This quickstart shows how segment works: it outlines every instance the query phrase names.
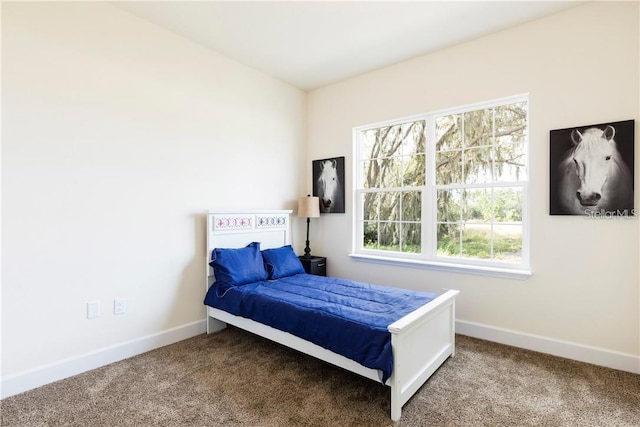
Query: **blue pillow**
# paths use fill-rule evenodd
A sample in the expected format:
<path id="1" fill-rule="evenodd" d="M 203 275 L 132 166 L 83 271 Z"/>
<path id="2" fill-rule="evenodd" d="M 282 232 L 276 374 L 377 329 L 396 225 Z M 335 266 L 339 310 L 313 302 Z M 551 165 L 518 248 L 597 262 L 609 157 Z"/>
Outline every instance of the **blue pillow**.
<path id="1" fill-rule="evenodd" d="M 268 279 L 268 274 L 265 268 L 260 250 L 260 243 L 254 242 L 243 248 L 234 249 L 228 248 L 217 248 L 212 251 L 210 266 L 213 267 L 216 281 L 228 285 L 237 286 Z"/>
<path id="2" fill-rule="evenodd" d="M 277 279 L 290 276 L 301 273 L 305 273 L 304 268 L 290 244 L 279 248 L 262 250 L 262 255 L 269 275 L 269 279 Z"/>

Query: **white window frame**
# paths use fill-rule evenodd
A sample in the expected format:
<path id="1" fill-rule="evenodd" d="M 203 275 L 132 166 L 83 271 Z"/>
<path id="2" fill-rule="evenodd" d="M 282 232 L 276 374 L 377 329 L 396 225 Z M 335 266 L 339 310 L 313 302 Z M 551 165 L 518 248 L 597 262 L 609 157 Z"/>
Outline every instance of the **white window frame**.
<path id="1" fill-rule="evenodd" d="M 525 101 L 530 106 L 529 94 L 523 94 L 509 97 L 407 117 L 360 126 L 353 129 L 353 204 L 352 251 L 350 255 L 354 260 L 392 265 L 416 267 L 444 271 L 466 273 L 486 276 L 525 279 L 531 275 L 529 260 L 530 237 L 529 228 L 530 224 L 529 203 L 530 196 L 529 183 L 531 171 L 529 158 L 531 131 L 529 108 L 527 108 L 527 137 L 525 141 L 526 179 L 515 183 L 500 183 L 500 187 L 515 186 L 523 190 L 522 222 L 522 263 L 511 263 L 469 258 L 438 256 L 436 250 L 436 204 L 437 187 L 435 183 L 435 118 L 439 116 L 457 114 Z M 410 122 L 425 120 L 427 133 L 425 185 L 413 188 L 422 190 L 422 224 L 421 231 L 422 253 L 418 254 L 368 249 L 363 247 L 363 208 L 362 204 L 363 184 L 361 180 L 362 174 L 360 170 L 363 160 L 360 155 L 360 136 L 363 131 Z M 491 188 L 491 185 L 478 184 L 478 188 Z"/>

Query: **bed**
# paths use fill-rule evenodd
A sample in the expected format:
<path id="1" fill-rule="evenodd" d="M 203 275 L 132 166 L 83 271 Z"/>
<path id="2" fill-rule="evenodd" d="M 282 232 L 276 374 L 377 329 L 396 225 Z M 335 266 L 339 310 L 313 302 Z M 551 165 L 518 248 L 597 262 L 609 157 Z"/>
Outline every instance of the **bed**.
<path id="1" fill-rule="evenodd" d="M 394 303 L 399 300 L 397 311 L 403 313 L 382 328 L 377 325 L 369 325 L 377 335 L 343 349 L 332 344 L 318 344 L 316 339 L 291 327 L 289 332 L 274 320 L 276 327 L 269 326 L 273 313 L 284 311 L 284 307 L 264 304 L 272 310 L 263 310 L 252 320 L 235 308 L 247 305 L 246 301 L 234 303 L 232 298 L 247 298 L 239 292 L 253 292 L 250 297 L 279 292 L 278 288 L 287 289 L 309 287 L 312 299 L 323 299 L 323 293 L 313 287 L 338 289 L 341 295 L 347 289 L 360 284 L 335 278 L 323 278 L 296 273 L 271 280 L 273 265 L 269 265 L 269 278 L 264 278 L 257 267 L 254 275 L 252 268 L 243 268 L 242 279 L 248 281 L 246 286 L 221 286 L 222 279 L 212 288 L 216 280 L 214 270 L 209 264 L 213 254 L 228 256 L 249 251 L 265 254 L 281 254 L 291 243 L 290 211 L 286 210 L 269 211 L 209 211 L 207 217 L 207 264 L 206 279 L 207 321 L 207 333 L 219 331 L 229 324 L 259 335 L 390 387 L 391 395 L 391 420 L 400 420 L 402 407 L 448 357 L 455 354 L 455 299 L 458 291 L 450 290 L 440 294 L 424 295 L 425 300 L 418 300 L 411 291 L 382 287 L 393 292 Z M 373 342 L 380 343 L 379 348 L 389 353 L 388 359 L 383 353 L 373 364 L 370 356 L 354 357 L 366 351 L 361 346 Z M 338 328 L 324 321 L 314 323 L 325 325 L 333 331 L 346 329 L 369 322 L 358 318 L 347 328 Z M 216 265 L 219 277 L 229 273 Z M 225 303 L 212 303 L 214 298 Z M 320 330 L 320 334 L 327 335 L 327 331 Z M 281 272 L 289 268 L 283 265 Z M 252 304 L 260 306 L 260 301 Z"/>

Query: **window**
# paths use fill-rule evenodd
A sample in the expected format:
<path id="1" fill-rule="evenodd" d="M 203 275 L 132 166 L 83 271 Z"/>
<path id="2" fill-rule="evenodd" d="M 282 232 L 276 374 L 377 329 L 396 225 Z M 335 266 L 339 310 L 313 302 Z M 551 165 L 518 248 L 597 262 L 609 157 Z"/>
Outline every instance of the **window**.
<path id="1" fill-rule="evenodd" d="M 355 211 L 354 256 L 361 258 L 402 261 L 434 266 L 461 267 L 486 273 L 492 271 L 525 271 L 528 267 L 527 201 L 528 195 L 528 97 L 519 96 L 474 106 L 438 112 L 356 128 L 354 132 L 356 182 L 355 189 Z"/>

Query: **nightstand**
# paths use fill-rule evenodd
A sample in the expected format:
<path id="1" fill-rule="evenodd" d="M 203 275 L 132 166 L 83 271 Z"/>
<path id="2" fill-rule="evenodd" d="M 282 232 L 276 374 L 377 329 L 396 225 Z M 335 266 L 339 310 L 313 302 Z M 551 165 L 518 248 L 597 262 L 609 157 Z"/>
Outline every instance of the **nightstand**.
<path id="1" fill-rule="evenodd" d="M 303 256 L 298 256 L 307 274 L 310 274 L 322 276 L 326 276 L 326 257 L 313 256 L 306 258 Z"/>

